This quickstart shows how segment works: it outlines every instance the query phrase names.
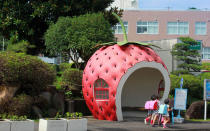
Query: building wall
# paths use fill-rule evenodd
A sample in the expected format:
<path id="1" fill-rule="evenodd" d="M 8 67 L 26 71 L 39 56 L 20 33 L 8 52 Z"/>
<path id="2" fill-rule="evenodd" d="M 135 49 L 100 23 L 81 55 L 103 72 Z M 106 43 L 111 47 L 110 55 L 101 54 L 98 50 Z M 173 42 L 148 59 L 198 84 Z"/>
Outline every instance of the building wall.
<path id="1" fill-rule="evenodd" d="M 175 44 L 178 43 L 178 39 L 167 39 L 163 40 L 160 40 L 146 41 L 147 43 L 151 43 L 161 48 L 158 48 L 152 47 L 155 51 L 161 58 L 167 67 L 168 68 L 168 72 L 171 72 L 176 70 L 177 68 L 177 61 L 171 54 L 172 49 Z"/>
<path id="2" fill-rule="evenodd" d="M 124 20 L 122 21 L 128 21 L 128 40 L 131 41 L 149 41 L 153 40 L 172 39 L 177 38 L 183 36 L 189 36 L 197 40 L 202 40 L 203 42 L 203 47 L 210 47 L 210 11 L 160 11 L 153 11 L 133 10 L 124 10 L 122 19 Z M 189 35 L 168 35 L 167 32 L 167 22 L 178 22 L 176 21 L 185 22 L 189 22 Z M 137 29 L 136 24 L 137 26 L 137 21 L 158 21 L 159 25 L 159 33 L 157 34 L 137 34 Z M 207 34 L 205 35 L 196 35 L 195 32 L 195 22 L 199 22 L 201 21 L 206 22 L 207 26 Z M 121 34 L 115 34 L 115 37 L 116 35 L 118 41 L 122 41 L 123 39 L 123 35 Z"/>

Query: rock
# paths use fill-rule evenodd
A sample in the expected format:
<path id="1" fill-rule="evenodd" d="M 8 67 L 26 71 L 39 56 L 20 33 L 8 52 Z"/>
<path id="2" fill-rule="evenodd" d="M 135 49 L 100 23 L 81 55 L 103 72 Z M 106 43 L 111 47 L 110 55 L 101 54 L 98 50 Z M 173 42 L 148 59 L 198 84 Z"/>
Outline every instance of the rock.
<path id="1" fill-rule="evenodd" d="M 61 114 L 64 114 L 65 109 L 64 96 L 63 95 L 59 93 L 55 93 L 53 96 L 52 101 L 53 106 L 56 110 L 57 109 L 58 112 L 59 110 Z"/>
<path id="2" fill-rule="evenodd" d="M 57 109 L 51 108 L 48 110 L 48 114 L 50 118 L 51 118 L 55 117 L 57 112 L 59 111 L 55 110 Z"/>
<path id="3" fill-rule="evenodd" d="M 187 110 L 185 114 L 185 118 L 188 119 L 202 119 L 204 116 L 204 101 L 195 101 L 197 102 L 193 102 Z"/>
<path id="4" fill-rule="evenodd" d="M 47 86 L 46 91 L 52 93 L 50 94 L 55 94 L 57 92 L 56 87 L 55 85 L 48 85 L 48 88 Z"/>
<path id="5" fill-rule="evenodd" d="M 52 94 L 49 92 L 41 92 L 39 96 L 45 99 L 46 100 L 48 105 L 51 105 Z"/>
<path id="6" fill-rule="evenodd" d="M 32 109 L 36 115 L 40 118 L 43 118 L 42 113 L 42 111 L 36 106 L 32 106 Z"/>
<path id="7" fill-rule="evenodd" d="M 1 89 L 0 94 L 0 102 L 5 99 L 9 99 L 13 97 L 19 88 L 19 86 L 11 86 L 1 85 L 0 88 Z"/>

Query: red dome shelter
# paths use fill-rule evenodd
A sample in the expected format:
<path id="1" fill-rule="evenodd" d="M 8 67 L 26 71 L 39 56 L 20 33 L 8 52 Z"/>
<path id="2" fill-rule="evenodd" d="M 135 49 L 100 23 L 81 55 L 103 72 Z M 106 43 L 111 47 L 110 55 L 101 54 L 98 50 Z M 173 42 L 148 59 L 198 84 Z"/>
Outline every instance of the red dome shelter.
<path id="1" fill-rule="evenodd" d="M 92 113 L 95 118 L 103 120 L 114 120 L 123 121 L 122 107 L 143 107 L 145 101 L 149 99 L 151 95 L 159 91 L 164 91 L 163 95 L 162 100 L 168 97 L 169 92 L 170 88 L 170 81 L 169 74 L 165 65 L 159 56 L 150 48 L 148 44 L 136 42 L 128 42 L 122 22 L 120 21 L 124 31 L 124 36 L 125 40 L 116 44 L 112 45 L 105 45 L 95 52 L 89 60 L 84 70 L 83 75 L 83 92 L 84 98 L 88 107 Z M 159 86 L 161 82 L 161 90 Z M 120 18 L 117 16 L 118 20 Z"/>

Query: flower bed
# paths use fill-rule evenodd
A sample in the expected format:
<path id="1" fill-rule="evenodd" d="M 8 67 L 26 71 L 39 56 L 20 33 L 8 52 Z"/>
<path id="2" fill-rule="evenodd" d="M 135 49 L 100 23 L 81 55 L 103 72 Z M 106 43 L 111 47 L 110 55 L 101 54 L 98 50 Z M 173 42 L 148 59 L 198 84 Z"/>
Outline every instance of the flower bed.
<path id="1" fill-rule="evenodd" d="M 87 131 L 87 119 L 86 118 L 82 118 L 80 119 L 66 119 L 67 123 L 67 131 Z"/>
<path id="2" fill-rule="evenodd" d="M 0 116 L 2 120 L 0 122 L 0 130 L 5 131 L 34 131 L 34 121 L 32 120 L 27 119 L 27 117 L 25 116 L 19 116 L 13 115 L 1 114 Z"/>
<path id="3" fill-rule="evenodd" d="M 39 131 L 66 131 L 67 127 L 67 123 L 66 120 L 60 119 L 40 119 L 39 122 Z"/>
<path id="4" fill-rule="evenodd" d="M 11 130 L 9 131 L 34 131 L 34 121 L 32 120 L 26 119 L 28 120 L 20 121 L 13 121 L 9 120 L 10 124 L 10 128 Z"/>
<path id="5" fill-rule="evenodd" d="M 0 121 L 0 129 L 3 131 L 10 131 L 10 123 L 9 122 L 2 119 Z"/>

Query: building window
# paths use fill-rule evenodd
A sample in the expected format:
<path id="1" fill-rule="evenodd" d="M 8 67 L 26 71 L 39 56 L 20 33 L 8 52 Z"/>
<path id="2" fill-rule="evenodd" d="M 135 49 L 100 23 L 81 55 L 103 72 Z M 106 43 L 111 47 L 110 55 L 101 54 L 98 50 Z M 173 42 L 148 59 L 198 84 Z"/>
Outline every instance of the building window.
<path id="1" fill-rule="evenodd" d="M 203 48 L 202 55 L 202 59 L 209 60 L 210 60 L 210 47 L 205 47 L 207 48 Z"/>
<path id="2" fill-rule="evenodd" d="M 168 22 L 167 27 L 168 25 L 167 29 L 168 27 L 168 34 L 182 35 L 186 35 L 189 34 L 189 26 L 188 22 Z"/>
<path id="3" fill-rule="evenodd" d="M 137 23 L 137 33 L 140 34 L 158 34 L 159 30 L 159 26 L 158 22 L 154 21 L 155 22 L 147 22 L 149 21 L 145 22 L 140 21 L 138 22 Z"/>
<path id="4" fill-rule="evenodd" d="M 206 35 L 206 31 L 207 27 L 206 26 L 206 22 L 196 22 L 195 25 L 195 34 L 198 35 Z"/>
<path id="5" fill-rule="evenodd" d="M 96 80 L 94 84 L 94 95 L 96 100 L 108 100 L 109 98 L 109 87 L 105 80 L 104 80 L 100 78 Z"/>
<path id="6" fill-rule="evenodd" d="M 112 28 L 115 34 L 123 34 L 123 31 L 121 26 L 120 23 L 118 23 Z M 128 22 L 123 22 L 126 32 L 127 34 L 128 32 Z"/>

